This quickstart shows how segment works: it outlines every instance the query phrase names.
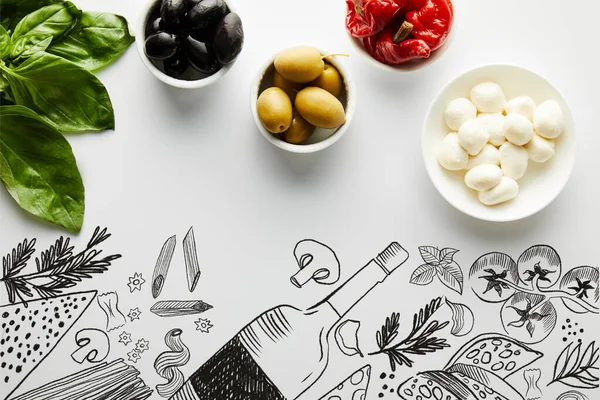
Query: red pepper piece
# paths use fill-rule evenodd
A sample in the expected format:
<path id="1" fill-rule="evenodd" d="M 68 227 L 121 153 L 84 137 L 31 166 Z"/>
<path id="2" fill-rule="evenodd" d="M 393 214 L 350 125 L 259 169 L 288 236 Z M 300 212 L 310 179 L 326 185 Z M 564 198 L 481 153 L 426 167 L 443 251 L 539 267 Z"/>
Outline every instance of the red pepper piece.
<path id="1" fill-rule="evenodd" d="M 416 39 L 421 39 L 434 51 L 443 45 L 447 38 L 453 23 L 453 8 L 450 0 L 426 0 L 421 8 L 407 12 L 405 17 L 407 21 L 413 25 L 412 36 Z M 419 0 L 410 0 L 411 6 L 415 6 Z"/>
<path id="2" fill-rule="evenodd" d="M 378 33 L 383 30 L 388 23 L 392 20 L 401 7 L 395 1 L 403 2 L 407 0 L 346 0 L 348 8 L 346 18 L 346 28 L 351 35 L 358 38 L 364 38 Z"/>
<path id="3" fill-rule="evenodd" d="M 364 39 L 363 43 L 368 53 L 377 60 L 385 64 L 392 65 L 401 64 L 414 59 L 427 58 L 430 56 L 431 50 L 425 41 L 418 39 L 405 39 L 410 33 L 410 28 L 406 26 L 402 19 L 395 19 L 380 33 L 376 36 L 369 37 Z"/>

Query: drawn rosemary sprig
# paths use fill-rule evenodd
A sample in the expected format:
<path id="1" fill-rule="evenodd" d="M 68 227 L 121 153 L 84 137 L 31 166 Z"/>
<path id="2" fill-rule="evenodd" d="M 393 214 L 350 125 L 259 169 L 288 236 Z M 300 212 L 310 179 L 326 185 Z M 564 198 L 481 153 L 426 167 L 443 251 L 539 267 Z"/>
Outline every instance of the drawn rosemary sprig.
<path id="1" fill-rule="evenodd" d="M 555 364 L 553 378 L 550 384 L 559 382 L 571 387 L 585 389 L 593 389 L 599 387 L 598 367 L 599 349 L 595 342 L 591 342 L 582 354 L 582 345 L 580 341 L 575 347 L 571 348 L 573 343 L 570 343 L 560 354 Z"/>
<path id="2" fill-rule="evenodd" d="M 413 316 L 413 322 L 411 331 L 406 338 L 394 345 L 391 344 L 397 336 L 400 323 L 400 314 L 395 312 L 389 317 L 386 320 L 380 331 L 376 332 L 376 340 L 379 350 L 368 355 L 385 354 L 388 356 L 392 371 L 396 371 L 396 366 L 403 366 L 412 367 L 414 361 L 408 355 L 421 355 L 434 352 L 450 346 L 444 338 L 438 338 L 433 335 L 444 328 L 450 323 L 447 321 L 441 322 L 434 320 L 430 321 L 431 317 L 442 306 L 442 298 L 440 297 L 433 300 Z"/>
<path id="3" fill-rule="evenodd" d="M 70 240 L 61 237 L 48 249 L 40 253 L 40 257 L 35 259 L 36 271 L 25 275 L 21 273 L 34 252 L 35 239 L 30 241 L 26 239 L 9 254 L 3 258 L 3 276 L 0 281 L 4 283 L 7 290 L 10 303 L 14 303 L 17 297 L 26 304 L 26 298 L 34 297 L 34 291 L 40 298 L 47 298 L 59 295 L 63 290 L 74 286 L 82 280 L 106 271 L 113 261 L 121 257 L 119 253 L 100 258 L 102 251 L 95 248 L 111 236 L 105 228 L 101 230 L 97 226 L 85 249 L 73 255 L 74 246 L 70 246 Z"/>

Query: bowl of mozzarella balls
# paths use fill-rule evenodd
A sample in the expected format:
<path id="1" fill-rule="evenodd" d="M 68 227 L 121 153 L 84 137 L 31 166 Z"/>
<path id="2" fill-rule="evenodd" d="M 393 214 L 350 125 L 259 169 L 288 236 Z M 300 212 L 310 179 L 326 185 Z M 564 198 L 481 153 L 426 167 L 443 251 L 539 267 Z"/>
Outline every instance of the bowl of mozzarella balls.
<path id="1" fill-rule="evenodd" d="M 478 219 L 499 222 L 513 221 L 528 217 L 543 209 L 555 199 L 567 183 L 574 165 L 576 145 L 574 123 L 568 106 L 556 88 L 540 75 L 524 68 L 512 65 L 487 65 L 466 72 L 451 81 L 439 94 L 431 106 L 425 120 L 422 135 L 422 150 L 427 171 L 434 185 L 445 199 L 457 209 Z"/>

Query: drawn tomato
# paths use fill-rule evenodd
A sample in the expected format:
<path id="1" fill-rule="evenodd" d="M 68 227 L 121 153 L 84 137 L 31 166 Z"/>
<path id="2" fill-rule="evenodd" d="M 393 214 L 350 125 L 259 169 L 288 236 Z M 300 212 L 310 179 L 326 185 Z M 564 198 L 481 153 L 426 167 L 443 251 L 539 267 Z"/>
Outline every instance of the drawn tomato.
<path id="1" fill-rule="evenodd" d="M 596 304 L 599 300 L 599 273 L 598 268 L 589 266 L 580 266 L 568 271 L 561 280 L 559 285 L 560 289 L 572 295 L 577 298 L 587 301 L 589 303 Z M 565 298 L 562 298 L 564 305 L 570 310 L 578 314 L 582 314 L 588 311 L 573 301 Z"/>
<path id="2" fill-rule="evenodd" d="M 521 254 L 517 262 L 518 268 L 519 278 L 525 287 L 532 288 L 532 281 L 537 277 L 539 287 L 546 288 L 553 286 L 559 280 L 561 273 L 561 262 L 560 257 L 556 251 L 552 247 L 544 245 L 537 245 L 531 247 Z"/>
<path id="3" fill-rule="evenodd" d="M 469 274 L 472 289 L 477 296 L 485 302 L 496 303 L 504 301 L 515 293 L 515 289 L 505 282 L 509 282 L 515 284 L 519 281 L 517 265 L 511 257 L 503 253 L 496 252 L 489 253 L 477 259 L 470 269 Z"/>
<path id="4" fill-rule="evenodd" d="M 511 337 L 526 343 L 538 343 L 547 337 L 554 328 L 556 324 L 557 316 L 556 310 L 550 301 L 544 301 L 545 297 L 542 295 L 518 292 L 506 301 L 502 307 L 501 312 L 501 318 L 502 324 L 507 334 Z"/>

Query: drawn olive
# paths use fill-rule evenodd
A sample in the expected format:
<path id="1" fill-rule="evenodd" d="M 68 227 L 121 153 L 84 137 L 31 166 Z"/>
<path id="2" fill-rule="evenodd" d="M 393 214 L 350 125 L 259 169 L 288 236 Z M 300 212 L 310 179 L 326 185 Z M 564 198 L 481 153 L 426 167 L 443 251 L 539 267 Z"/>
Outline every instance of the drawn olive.
<path id="1" fill-rule="evenodd" d="M 156 60 L 165 60 L 175 55 L 178 47 L 178 39 L 176 35 L 165 32 L 159 32 L 149 36 L 145 42 L 145 54 L 150 58 Z"/>
<path id="2" fill-rule="evenodd" d="M 160 11 L 160 15 L 165 25 L 171 28 L 177 28 L 178 25 L 182 23 L 185 17 L 187 9 L 186 0 L 162 0 Z"/>
<path id="3" fill-rule="evenodd" d="M 238 14 L 232 12 L 228 14 L 221 20 L 217 26 L 213 42 L 213 46 L 217 57 L 220 62 L 224 64 L 228 64 L 234 61 L 242 50 L 244 39 L 244 35 L 242 21 Z"/>
<path id="4" fill-rule="evenodd" d="M 221 65 L 217 59 L 210 44 L 199 41 L 188 35 L 183 42 L 185 53 L 190 62 L 191 66 L 198 71 L 207 74 L 212 74 L 216 72 L 220 69 Z"/>
<path id="5" fill-rule="evenodd" d="M 206 29 L 213 33 L 217 25 L 223 18 L 227 14 L 228 10 L 227 6 L 223 0 L 204 0 L 200 2 L 187 12 L 186 18 L 188 26 L 192 29 Z"/>
<path id="6" fill-rule="evenodd" d="M 169 76 L 174 78 L 178 78 L 186 71 L 190 64 L 188 59 L 182 50 L 178 50 L 176 54 L 172 57 L 164 61 L 164 67 L 165 73 Z"/>

